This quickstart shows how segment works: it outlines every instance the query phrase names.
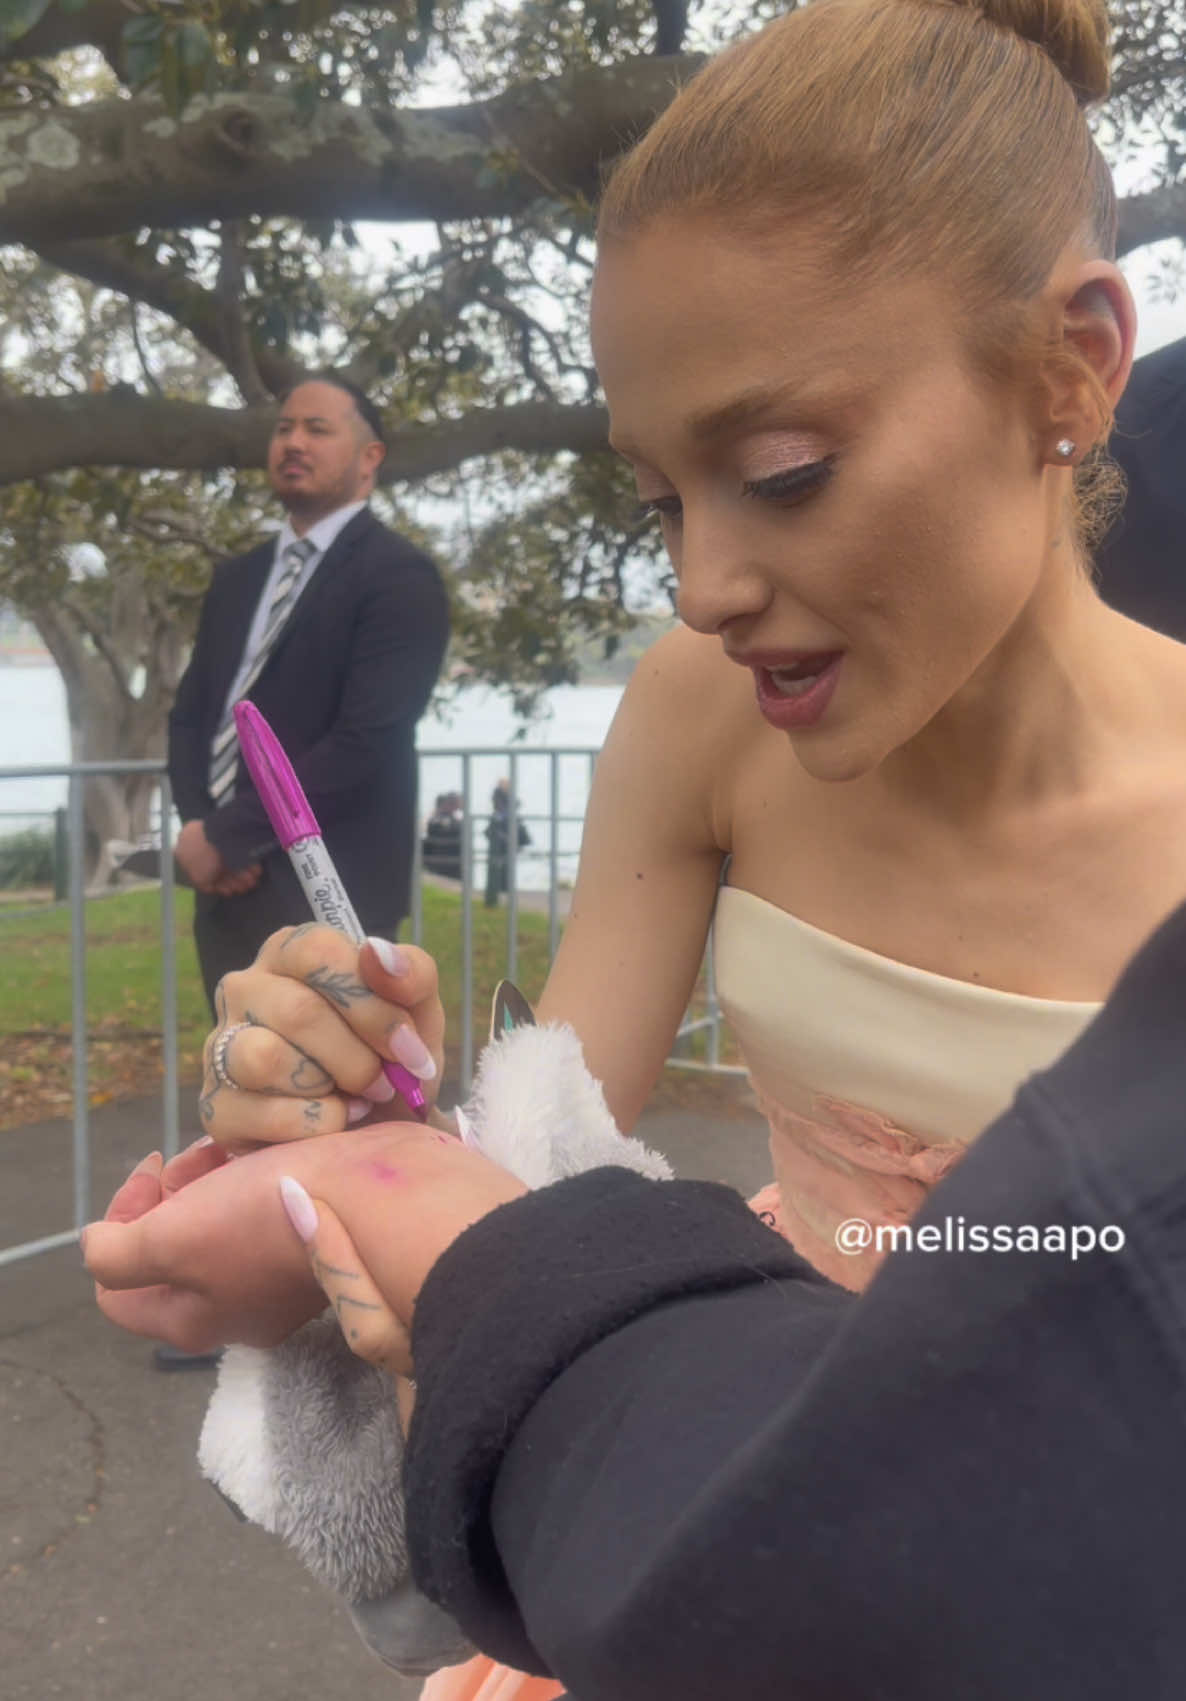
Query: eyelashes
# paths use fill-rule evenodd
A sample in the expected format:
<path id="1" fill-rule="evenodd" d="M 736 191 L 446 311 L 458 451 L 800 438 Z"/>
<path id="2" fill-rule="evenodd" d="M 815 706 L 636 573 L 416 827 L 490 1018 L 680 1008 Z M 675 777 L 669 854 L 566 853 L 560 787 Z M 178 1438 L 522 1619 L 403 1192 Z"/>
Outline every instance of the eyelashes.
<path id="1" fill-rule="evenodd" d="M 678 517 L 682 510 L 682 503 L 677 496 L 648 499 L 639 499 L 635 513 L 640 521 L 655 516 L 670 518 Z"/>
<path id="2" fill-rule="evenodd" d="M 834 454 L 811 463 L 786 469 L 757 480 L 742 482 L 742 493 L 746 498 L 762 500 L 784 507 L 792 507 L 805 500 L 827 485 L 834 474 L 836 459 Z M 639 500 L 637 512 L 640 518 L 658 515 L 664 518 L 678 518 L 682 511 L 682 503 L 677 495 Z"/>
<path id="3" fill-rule="evenodd" d="M 834 474 L 836 455 L 829 455 L 818 461 L 777 472 L 762 479 L 742 484 L 743 494 L 750 497 L 791 505 L 826 485 Z"/>

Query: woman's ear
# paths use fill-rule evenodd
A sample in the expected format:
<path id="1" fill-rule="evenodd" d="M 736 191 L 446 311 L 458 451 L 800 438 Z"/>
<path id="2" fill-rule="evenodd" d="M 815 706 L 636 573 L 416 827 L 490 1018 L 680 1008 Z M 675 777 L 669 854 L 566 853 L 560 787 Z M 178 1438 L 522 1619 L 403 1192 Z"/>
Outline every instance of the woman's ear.
<path id="1" fill-rule="evenodd" d="M 1128 284 L 1115 264 L 1101 259 L 1080 264 L 1062 284 L 1061 345 L 1063 354 L 1075 357 L 1053 361 L 1047 375 L 1051 403 L 1050 422 L 1053 433 L 1085 448 L 1099 440 L 1103 429 L 1098 397 L 1083 380 L 1084 368 L 1092 374 L 1112 409 L 1124 391 L 1132 365 L 1136 333 L 1136 311 Z"/>

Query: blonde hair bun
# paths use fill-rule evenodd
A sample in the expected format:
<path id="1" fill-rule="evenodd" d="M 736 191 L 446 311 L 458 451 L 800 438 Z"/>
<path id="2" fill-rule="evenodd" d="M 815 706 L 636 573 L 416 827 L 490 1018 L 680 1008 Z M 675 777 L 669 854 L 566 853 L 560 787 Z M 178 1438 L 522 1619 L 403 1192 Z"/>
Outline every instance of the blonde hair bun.
<path id="1" fill-rule="evenodd" d="M 1037 45 L 1047 54 L 1071 87 L 1080 106 L 1087 106 L 1107 96 L 1111 86 L 1111 27 L 1106 0 L 954 0 L 978 12 L 991 23 Z"/>

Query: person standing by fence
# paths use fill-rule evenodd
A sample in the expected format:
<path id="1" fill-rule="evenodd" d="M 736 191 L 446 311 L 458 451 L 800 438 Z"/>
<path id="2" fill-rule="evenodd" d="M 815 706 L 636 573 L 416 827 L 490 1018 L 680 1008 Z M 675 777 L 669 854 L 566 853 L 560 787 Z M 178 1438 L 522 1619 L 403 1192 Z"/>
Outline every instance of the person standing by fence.
<path id="1" fill-rule="evenodd" d="M 300 383 L 282 401 L 267 456 L 270 483 L 287 516 L 278 538 L 218 566 L 202 610 L 195 648 L 169 721 L 169 771 L 183 827 L 176 844 L 176 860 L 197 891 L 194 932 L 208 999 L 225 973 L 249 964 L 262 941 L 277 928 L 309 919 L 307 904 L 239 758 L 231 710 L 245 696 L 256 702 L 284 744 L 324 831 L 327 846 L 368 932 L 393 939 L 409 909 L 416 794 L 415 728 L 435 684 L 448 639 L 448 602 L 441 578 L 427 555 L 379 523 L 368 504 L 385 451 L 382 419 L 364 394 L 343 378 L 328 373 Z"/>
<path id="2" fill-rule="evenodd" d="M 492 813 L 486 829 L 486 835 L 489 847 L 484 902 L 487 908 L 497 907 L 499 895 L 508 891 L 509 884 L 512 797 L 509 779 L 501 778 L 494 787 L 491 801 Z M 517 848 L 522 849 L 531 843 L 529 831 L 516 815 L 515 823 Z"/>

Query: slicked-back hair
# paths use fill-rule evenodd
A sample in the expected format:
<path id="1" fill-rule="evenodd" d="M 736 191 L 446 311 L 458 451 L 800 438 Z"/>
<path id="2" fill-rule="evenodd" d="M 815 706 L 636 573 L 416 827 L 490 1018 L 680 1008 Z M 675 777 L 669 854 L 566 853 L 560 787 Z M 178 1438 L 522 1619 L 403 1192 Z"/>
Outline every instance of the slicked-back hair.
<path id="1" fill-rule="evenodd" d="M 1040 377 L 1061 374 L 1089 390 L 1099 419 L 1094 443 L 1103 443 L 1111 427 L 1111 406 L 1104 389 L 1074 346 L 1053 343 L 1042 296 L 1060 252 L 1077 236 L 1099 257 L 1115 257 L 1117 210 L 1111 175 L 1083 110 L 1109 91 L 1110 54 L 1107 0 L 811 0 L 720 54 L 692 79 L 612 172 L 601 202 L 598 230 L 603 248 L 666 216 L 705 216 L 762 239 L 815 219 L 821 238 L 830 240 L 837 276 L 860 281 L 917 270 L 949 283 L 976 363 L 993 377 L 1011 379 L 1040 395 Z M 1081 536 L 1108 516 L 1116 486 L 1093 455 L 1075 473 Z"/>
<path id="2" fill-rule="evenodd" d="M 356 410 L 372 436 L 386 448 L 387 438 L 382 415 L 363 390 L 351 380 L 331 371 L 317 371 L 307 373 L 291 385 L 279 398 L 279 404 L 282 408 L 289 400 L 296 389 L 310 383 L 321 383 L 331 386 L 348 395 L 352 400 Z"/>

